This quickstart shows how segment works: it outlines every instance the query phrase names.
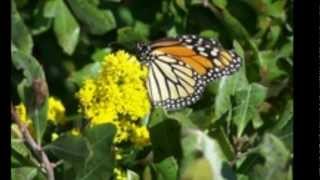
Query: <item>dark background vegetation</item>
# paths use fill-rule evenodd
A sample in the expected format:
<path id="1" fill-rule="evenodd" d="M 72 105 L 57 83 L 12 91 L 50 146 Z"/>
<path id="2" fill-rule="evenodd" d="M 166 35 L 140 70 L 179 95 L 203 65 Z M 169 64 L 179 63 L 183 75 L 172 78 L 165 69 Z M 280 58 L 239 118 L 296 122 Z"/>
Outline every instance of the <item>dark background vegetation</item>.
<path id="1" fill-rule="evenodd" d="M 209 137 L 214 138 L 220 146 L 227 163 L 229 178 L 248 179 L 292 179 L 292 112 L 293 108 L 292 93 L 292 46 L 293 42 L 292 31 L 292 2 L 287 0 L 161 0 L 154 1 L 144 0 L 12 0 L 11 20 L 12 38 L 12 45 L 19 50 L 19 57 L 13 56 L 14 65 L 11 71 L 11 89 L 16 90 L 18 85 L 27 75 L 20 72 L 18 63 L 25 58 L 30 59 L 34 58 L 40 63 L 46 78 L 50 95 L 60 98 L 66 107 L 68 116 L 73 116 L 77 114 L 78 104 L 74 95 L 83 79 L 94 73 L 96 63 L 106 54 L 119 49 L 123 49 L 134 54 L 135 42 L 155 40 L 164 37 L 172 37 L 183 34 L 195 34 L 205 37 L 218 39 L 225 48 L 236 50 L 244 60 L 240 71 L 233 76 L 224 78 L 209 85 L 202 100 L 191 107 L 183 109 L 177 112 L 167 113 L 156 111 L 150 119 L 156 124 L 165 119 L 176 120 L 178 124 L 166 123 L 158 127 L 150 126 L 155 158 L 158 164 L 148 166 L 158 179 L 161 174 L 169 174 L 173 171 L 166 172 L 166 162 L 161 164 L 161 160 L 170 157 L 169 164 L 175 158 L 179 165 L 172 167 L 183 171 L 188 177 L 188 160 L 183 158 L 180 151 L 170 151 L 177 148 L 167 144 L 158 143 L 165 137 L 158 135 L 163 129 L 172 128 L 197 127 Z M 18 95 L 18 91 L 13 91 L 12 97 L 15 105 L 21 101 Z M 142 169 L 146 167 L 132 167 L 142 177 Z M 176 179 L 172 176 L 161 175 L 162 179 Z M 157 153 L 157 146 L 165 149 Z"/>

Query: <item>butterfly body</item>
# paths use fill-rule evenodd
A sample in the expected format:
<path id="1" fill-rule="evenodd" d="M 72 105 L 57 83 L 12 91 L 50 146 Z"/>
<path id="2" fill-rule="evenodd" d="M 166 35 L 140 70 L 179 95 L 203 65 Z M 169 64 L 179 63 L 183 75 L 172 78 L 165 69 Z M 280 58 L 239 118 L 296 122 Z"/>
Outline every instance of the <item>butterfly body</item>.
<path id="1" fill-rule="evenodd" d="M 240 65 L 240 57 L 234 52 L 230 50 L 225 50 L 217 41 L 196 36 L 197 35 L 183 35 L 176 38 L 168 38 L 155 41 L 149 44 L 139 43 L 137 46 L 138 55 L 143 64 L 147 65 L 148 69 L 147 87 L 151 101 L 156 106 L 162 106 L 168 110 L 172 110 L 191 105 L 198 101 L 203 93 L 205 88 L 208 83 L 223 76 L 231 74 L 239 69 Z"/>

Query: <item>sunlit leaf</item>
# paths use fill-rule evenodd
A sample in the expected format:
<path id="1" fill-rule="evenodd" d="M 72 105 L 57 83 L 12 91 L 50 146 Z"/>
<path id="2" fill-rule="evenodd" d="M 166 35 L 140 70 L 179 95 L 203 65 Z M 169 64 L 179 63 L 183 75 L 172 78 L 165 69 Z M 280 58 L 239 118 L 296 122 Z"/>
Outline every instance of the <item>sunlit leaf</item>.
<path id="1" fill-rule="evenodd" d="M 54 19 L 54 31 L 56 35 L 59 45 L 61 46 L 65 53 L 71 55 L 74 51 L 77 45 L 79 39 L 80 29 L 80 28 L 76 20 L 71 13 L 65 3 L 61 0 L 56 0 L 58 1 L 57 8 L 59 9 L 59 13 L 57 13 Z"/>
<path id="2" fill-rule="evenodd" d="M 155 163 L 153 167 L 154 167 L 160 179 L 171 180 L 175 180 L 177 179 L 178 171 L 178 165 L 176 160 L 175 160 L 172 156 L 165 159 L 158 163 Z"/>
<path id="3" fill-rule="evenodd" d="M 234 107 L 233 117 L 233 121 L 237 126 L 237 135 L 239 138 L 242 134 L 245 128 L 252 119 L 257 111 L 257 107 L 263 102 L 266 97 L 267 91 L 266 87 L 263 86 L 259 84 L 253 83 L 245 89 L 240 91 L 236 93 L 235 97 L 237 106 Z"/>
<path id="4" fill-rule="evenodd" d="M 11 36 L 13 44 L 23 52 L 30 55 L 33 47 L 33 41 L 28 29 L 16 8 L 15 1 L 11 1 Z"/>
<path id="5" fill-rule="evenodd" d="M 90 3 L 85 0 L 69 0 L 67 1 L 70 6 L 72 10 L 79 20 L 88 29 L 90 33 L 94 34 L 99 35 L 103 34 L 115 28 L 116 26 L 116 22 L 112 12 L 109 10 L 104 9 L 100 9 L 94 5 Z"/>

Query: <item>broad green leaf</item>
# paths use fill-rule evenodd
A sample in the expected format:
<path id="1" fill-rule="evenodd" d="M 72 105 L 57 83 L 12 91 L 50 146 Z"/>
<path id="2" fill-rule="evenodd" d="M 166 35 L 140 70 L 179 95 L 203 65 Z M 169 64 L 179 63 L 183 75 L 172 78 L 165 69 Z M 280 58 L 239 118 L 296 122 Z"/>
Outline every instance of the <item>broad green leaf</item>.
<path id="1" fill-rule="evenodd" d="M 218 35 L 220 34 L 212 30 L 205 30 L 203 31 L 202 31 L 199 35 L 206 38 L 213 38 L 218 39 Z"/>
<path id="2" fill-rule="evenodd" d="M 50 144 L 49 144 L 44 147 L 46 151 L 53 153 L 57 158 L 62 159 L 72 164 L 74 168 L 78 171 L 82 170 L 82 169 L 84 165 L 85 161 L 89 154 L 89 150 L 85 140 L 83 137 L 79 136 L 63 135 L 65 136 L 61 136 L 56 140 Z"/>
<path id="3" fill-rule="evenodd" d="M 135 21 L 133 16 L 129 8 L 127 7 L 122 7 L 122 6 L 118 8 L 118 15 L 120 19 L 126 26 L 130 26 L 134 24 L 134 20 Z"/>
<path id="4" fill-rule="evenodd" d="M 149 26 L 145 24 L 140 22 L 136 22 L 134 26 L 134 27 L 129 26 L 121 28 L 117 30 L 117 42 L 123 45 L 128 48 L 131 48 L 135 47 L 135 44 L 140 41 L 145 41 L 149 35 Z"/>
<path id="5" fill-rule="evenodd" d="M 86 129 L 84 134 L 89 143 L 90 154 L 85 163 L 83 170 L 77 172 L 77 180 L 103 180 L 108 179 L 112 176 L 113 172 L 113 168 L 114 164 L 113 155 L 111 151 L 111 147 L 116 130 L 115 126 L 111 124 L 100 124 L 102 125 L 97 125 Z"/>
<path id="6" fill-rule="evenodd" d="M 30 150 L 28 149 L 24 143 L 24 141 L 19 137 L 14 137 L 14 132 L 12 132 L 17 130 L 20 133 L 16 124 L 12 124 L 11 127 L 11 168 L 30 167 L 35 167 L 37 166 L 37 162 Z"/>
<path id="7" fill-rule="evenodd" d="M 285 18 L 285 6 L 287 1 L 285 0 L 277 0 L 273 1 L 265 0 L 245 0 L 247 1 L 242 1 L 244 2 L 251 6 L 257 13 L 266 15 L 281 19 L 282 20 L 286 19 Z"/>
<path id="8" fill-rule="evenodd" d="M 220 147 L 226 158 L 230 161 L 234 160 L 235 158 L 235 152 L 233 147 L 224 129 L 225 128 L 219 127 L 216 130 L 211 133 L 210 132 L 210 136 L 214 138 L 220 146 Z"/>
<path id="9" fill-rule="evenodd" d="M 93 59 L 95 62 L 104 61 L 104 58 L 113 51 L 112 50 L 112 49 L 107 47 L 107 48 L 98 49 L 92 54 L 91 59 Z"/>
<path id="10" fill-rule="evenodd" d="M 30 32 L 31 30 L 32 35 L 38 35 L 45 32 L 50 29 L 50 28 L 52 24 L 52 18 L 48 17 L 45 16 L 45 6 L 47 2 L 41 1 L 39 2 L 38 2 L 36 7 L 34 9 L 31 18 L 31 22 L 29 26 Z"/>
<path id="11" fill-rule="evenodd" d="M 242 134 L 245 128 L 252 119 L 257 111 L 257 107 L 265 100 L 267 93 L 267 88 L 261 85 L 256 83 L 253 83 L 245 89 L 237 92 L 235 95 L 236 106 L 234 108 L 233 116 L 232 120 L 237 126 L 237 135 L 239 138 Z"/>
<path id="12" fill-rule="evenodd" d="M 11 38 L 14 45 L 23 52 L 29 55 L 32 53 L 33 43 L 32 37 L 31 36 L 27 27 L 24 23 L 18 11 L 17 12 L 15 1 L 11 1 Z"/>
<path id="13" fill-rule="evenodd" d="M 152 180 L 151 168 L 148 166 L 147 165 L 143 172 L 143 180 Z"/>
<path id="14" fill-rule="evenodd" d="M 261 58 L 261 62 L 260 66 L 261 66 L 260 72 L 263 80 L 264 79 L 269 80 L 269 81 L 274 80 L 279 77 L 285 74 L 285 72 L 278 67 L 277 63 L 279 59 L 277 57 L 276 53 L 273 51 L 267 50 L 269 51 L 262 51 L 260 52 Z"/>
<path id="15" fill-rule="evenodd" d="M 11 168 L 11 179 L 16 180 L 34 180 L 38 173 L 39 173 L 39 169 L 38 169 L 34 167 L 22 167 L 18 168 Z"/>
<path id="16" fill-rule="evenodd" d="M 168 116 L 166 117 L 170 119 L 177 120 L 181 125 L 182 126 L 192 128 L 196 128 L 195 124 L 193 123 L 189 117 L 191 114 L 192 113 L 192 109 L 186 108 L 180 110 L 169 112 L 167 112 L 166 116 Z"/>
<path id="17" fill-rule="evenodd" d="M 180 138 L 180 131 L 181 127 L 177 121 L 175 120 L 165 119 L 160 122 L 150 127 L 150 139 L 152 144 L 152 148 L 154 153 L 154 160 L 156 163 L 161 161 L 167 158 L 168 157 L 173 156 L 178 160 L 178 162 L 181 157 L 181 153 Z M 153 116 L 152 119 L 154 119 Z"/>
<path id="18" fill-rule="evenodd" d="M 211 3 L 217 6 L 222 9 L 225 9 L 227 5 L 227 0 L 211 0 Z"/>
<path id="19" fill-rule="evenodd" d="M 171 156 L 167 158 L 158 163 L 155 163 L 153 166 L 156 172 L 161 178 L 161 179 L 170 180 L 175 180 L 179 178 L 177 178 L 178 172 L 178 166 L 177 162 L 174 157 Z"/>
<path id="20" fill-rule="evenodd" d="M 264 180 L 281 180 L 288 179 L 288 173 L 289 169 L 287 165 L 290 159 L 290 153 L 286 148 L 282 141 L 280 140 L 275 136 L 267 133 L 264 136 L 262 143 L 259 147 L 259 151 L 262 156 L 263 156 L 265 160 L 263 164 L 259 164 L 254 167 L 253 169 L 249 174 L 251 178 L 254 178 Z"/>
<path id="21" fill-rule="evenodd" d="M 67 1 L 71 8 L 74 13 L 81 22 L 90 33 L 97 35 L 101 35 L 106 33 L 112 30 L 116 27 L 116 22 L 112 12 L 110 10 L 100 9 L 94 5 L 90 3 L 85 0 L 67 0 Z"/>
<path id="22" fill-rule="evenodd" d="M 54 20 L 54 31 L 59 45 L 61 46 L 65 53 L 69 55 L 73 54 L 74 51 L 78 43 L 80 31 L 80 28 L 76 20 L 71 13 L 66 5 L 63 0 L 58 0 L 57 5 L 56 5 L 60 12 L 56 14 Z"/>
<path id="23" fill-rule="evenodd" d="M 234 175 L 232 171 L 227 172 L 224 170 L 225 166 L 224 164 L 225 158 L 220 147 L 216 141 L 216 140 L 212 139 L 205 134 L 201 131 L 194 129 L 183 129 L 182 139 L 181 140 L 183 152 L 183 159 L 181 165 L 181 172 L 183 179 L 189 179 L 200 178 L 220 180 L 227 179 L 227 177 L 233 177 Z M 196 168 L 199 171 L 195 171 Z"/>
<path id="24" fill-rule="evenodd" d="M 179 8 L 186 12 L 189 10 L 187 9 L 185 0 L 175 0 L 175 2 Z"/>
<path id="25" fill-rule="evenodd" d="M 25 104 L 28 116 L 29 116 L 33 123 L 32 124 L 34 128 L 35 132 L 30 132 L 35 134 L 36 141 L 41 144 L 42 138 L 46 128 L 47 122 L 47 110 L 48 106 L 47 102 L 48 94 L 48 90 L 45 76 L 42 68 L 38 62 L 35 58 L 20 51 L 16 49 L 12 49 L 12 61 L 17 70 L 22 69 L 24 77 L 25 77 L 22 81 L 18 86 L 18 93 L 23 103 Z"/>
<path id="26" fill-rule="evenodd" d="M 271 26 L 269 33 L 268 33 L 266 38 L 267 38 L 266 42 L 267 41 L 265 46 L 263 46 L 267 48 L 265 49 L 270 49 L 274 47 L 274 46 L 277 42 L 280 37 L 281 33 L 281 28 L 282 27 L 278 26 L 274 25 L 276 26 Z"/>
<path id="27" fill-rule="evenodd" d="M 291 99 L 289 100 L 288 100 L 282 113 L 279 120 L 274 128 L 275 131 L 280 131 L 287 125 L 290 120 L 292 120 L 293 116 L 293 100 Z"/>
<path id="28" fill-rule="evenodd" d="M 160 107 L 158 108 L 153 109 L 150 115 L 150 119 L 149 126 L 150 128 L 164 121 L 166 118 L 165 110 Z"/>
<path id="29" fill-rule="evenodd" d="M 56 15 L 59 9 L 60 4 L 60 0 L 47 0 L 44 5 L 43 16 L 49 18 L 54 18 Z"/>
<path id="30" fill-rule="evenodd" d="M 128 169 L 127 172 L 127 180 L 140 180 L 140 178 L 138 174 L 133 171 L 132 171 Z"/>
<path id="31" fill-rule="evenodd" d="M 237 54 L 241 57 L 243 62 L 242 65 L 246 64 L 244 63 L 245 59 L 244 60 L 245 55 L 244 51 L 242 47 L 238 41 L 236 40 L 233 41 L 233 46 Z"/>
<path id="32" fill-rule="evenodd" d="M 231 108 L 231 103 L 230 96 L 233 95 L 235 86 L 234 84 L 238 82 L 236 78 L 224 77 L 222 77 L 222 78 L 219 82 L 214 85 L 217 85 L 213 88 L 210 88 L 211 92 L 212 90 L 215 97 L 213 109 L 214 107 L 214 110 L 213 119 L 211 120 L 215 121 L 217 120 Z"/>
<path id="33" fill-rule="evenodd" d="M 260 60 L 259 51 L 258 53 L 258 48 L 254 42 L 253 42 L 249 33 L 245 27 L 239 22 L 239 20 L 234 17 L 227 9 L 219 10 L 218 9 L 219 5 L 214 4 L 214 8 L 210 9 L 215 16 L 221 21 L 232 36 L 246 43 L 248 47 L 252 50 L 253 56 L 253 58 L 257 60 L 258 63 Z"/>
<path id="34" fill-rule="evenodd" d="M 253 117 L 252 122 L 253 127 L 256 129 L 261 128 L 259 127 L 263 126 L 264 123 L 261 117 L 259 112 L 257 111 L 256 111 Z"/>
<path id="35" fill-rule="evenodd" d="M 247 175 L 241 174 L 237 174 L 237 179 L 240 180 L 249 180 L 249 177 Z"/>
<path id="36" fill-rule="evenodd" d="M 72 82 L 76 84 L 80 87 L 83 84 L 84 80 L 92 78 L 96 76 L 99 72 L 101 67 L 101 63 L 99 62 L 96 62 L 88 64 L 81 69 L 73 73 L 69 79 Z"/>
<path id="37" fill-rule="evenodd" d="M 185 171 L 182 175 L 182 180 L 199 180 L 197 179 L 206 180 L 218 179 L 213 177 L 213 172 L 212 172 L 210 164 L 208 160 L 204 158 L 200 158 L 195 160 L 194 161 Z"/>

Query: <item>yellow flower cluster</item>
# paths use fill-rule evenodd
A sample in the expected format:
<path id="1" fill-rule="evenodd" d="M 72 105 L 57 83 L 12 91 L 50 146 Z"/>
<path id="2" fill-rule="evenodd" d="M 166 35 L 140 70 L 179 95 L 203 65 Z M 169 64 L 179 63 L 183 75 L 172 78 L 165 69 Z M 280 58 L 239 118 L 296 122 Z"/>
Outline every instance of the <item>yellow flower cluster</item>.
<path id="1" fill-rule="evenodd" d="M 85 80 L 83 86 L 77 94 L 81 105 L 80 111 L 91 121 L 91 125 L 106 123 L 113 123 L 117 128 L 117 132 L 113 143 L 119 143 L 129 141 L 138 145 L 146 145 L 149 141 L 149 135 L 146 127 L 140 125 L 138 120 L 146 116 L 150 109 L 150 103 L 148 97 L 147 90 L 145 86 L 145 81 L 147 74 L 147 68 L 142 66 L 134 56 L 131 56 L 123 51 L 119 51 L 115 53 L 107 55 L 102 62 L 101 70 L 95 78 Z"/>
<path id="2" fill-rule="evenodd" d="M 52 122 L 52 123 L 56 125 L 57 124 L 61 124 L 65 123 L 65 108 L 60 100 L 57 99 L 53 97 L 49 97 L 48 102 L 48 120 Z"/>
<path id="3" fill-rule="evenodd" d="M 119 168 L 114 168 L 114 171 L 113 172 L 115 180 L 126 180 L 127 179 L 127 175 L 126 175 L 125 171 Z"/>
<path id="4" fill-rule="evenodd" d="M 23 103 L 18 104 L 20 105 L 15 106 L 15 108 L 16 112 L 19 117 L 21 122 L 29 128 L 29 130 L 30 132 L 32 128 L 31 124 L 32 126 L 32 122 L 30 118 L 28 117 L 25 106 Z"/>
<path id="5" fill-rule="evenodd" d="M 61 101 L 53 97 L 49 97 L 48 102 L 48 112 L 47 116 L 49 121 L 53 122 L 55 124 L 60 124 L 64 123 L 65 109 Z M 29 118 L 27 114 L 25 105 L 22 103 L 18 104 L 20 105 L 15 106 L 15 109 L 22 123 L 30 127 L 32 123 L 31 119 Z"/>

